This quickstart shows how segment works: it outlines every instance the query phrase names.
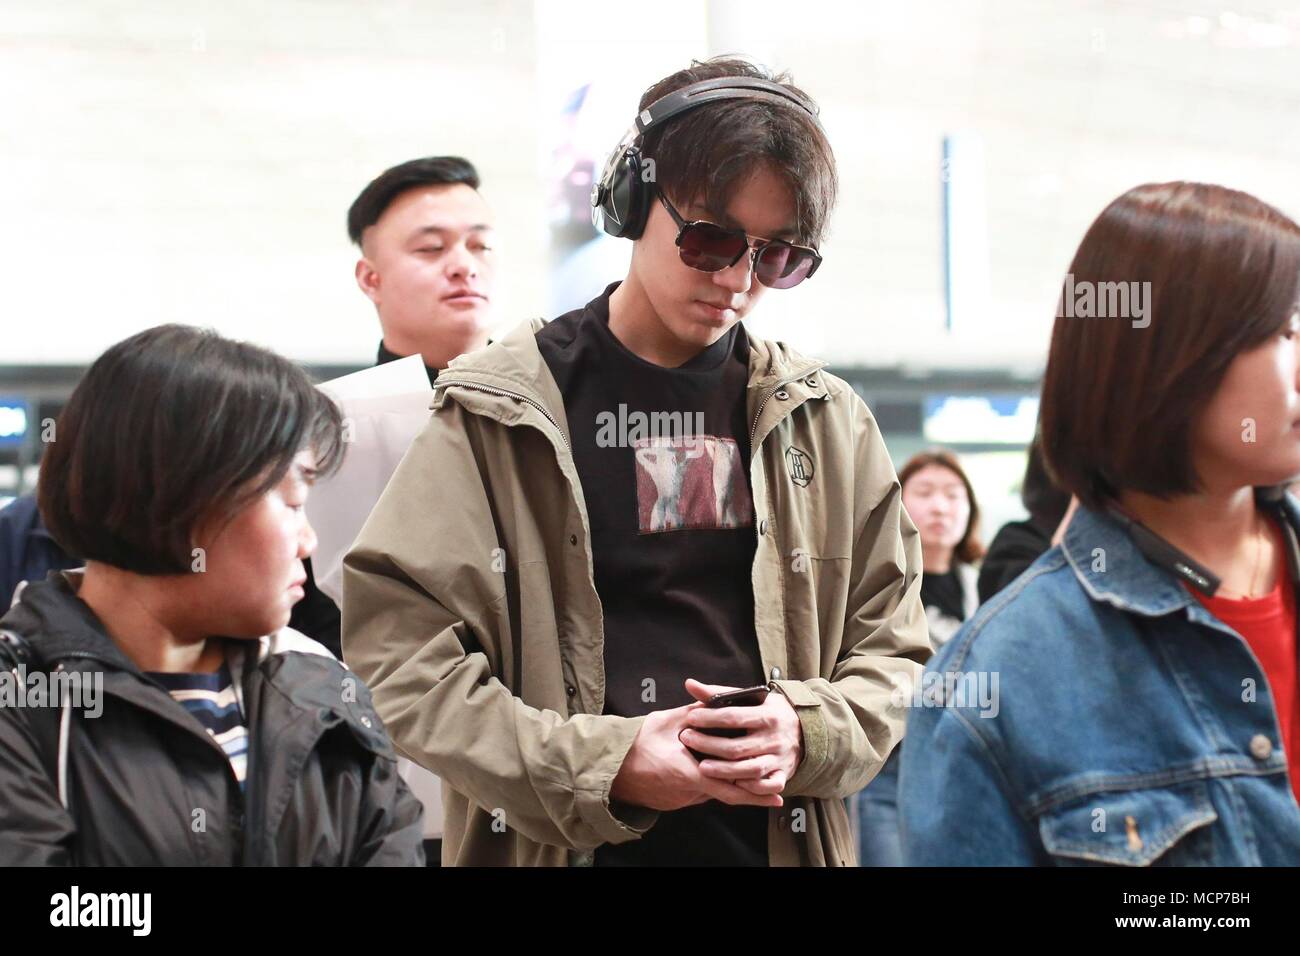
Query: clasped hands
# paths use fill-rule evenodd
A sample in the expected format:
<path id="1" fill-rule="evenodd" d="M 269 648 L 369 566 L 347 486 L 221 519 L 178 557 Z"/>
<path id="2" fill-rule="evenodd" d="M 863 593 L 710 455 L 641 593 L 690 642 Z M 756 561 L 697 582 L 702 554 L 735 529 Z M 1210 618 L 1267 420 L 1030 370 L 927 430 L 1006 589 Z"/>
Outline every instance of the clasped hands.
<path id="1" fill-rule="evenodd" d="M 647 715 L 612 785 L 611 799 L 660 811 L 670 811 L 716 799 L 725 804 L 776 807 L 783 806 L 782 792 L 802 760 L 802 735 L 799 717 L 782 692 L 772 690 L 761 705 L 708 708 L 704 703 L 714 694 L 737 689 L 688 679 L 684 685 L 696 702 L 681 707 L 653 712 Z M 720 737 L 704 732 L 713 729 L 742 730 L 744 737 Z M 698 762 L 690 750 L 707 756 Z"/>

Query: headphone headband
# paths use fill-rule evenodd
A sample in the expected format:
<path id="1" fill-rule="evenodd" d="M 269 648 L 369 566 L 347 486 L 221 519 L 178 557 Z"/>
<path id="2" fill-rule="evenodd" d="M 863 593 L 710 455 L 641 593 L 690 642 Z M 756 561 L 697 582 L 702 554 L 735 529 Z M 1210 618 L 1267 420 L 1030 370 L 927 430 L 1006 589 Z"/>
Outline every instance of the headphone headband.
<path id="1" fill-rule="evenodd" d="M 642 160 L 637 141 L 649 131 L 698 106 L 730 99 L 760 100 L 782 104 L 792 104 L 806 111 L 821 130 L 817 107 L 805 97 L 777 83 L 752 77 L 722 77 L 694 83 L 660 97 L 639 113 L 619 144 L 610 155 L 592 189 L 591 199 L 593 224 L 612 236 L 637 239 L 643 230 L 649 209 L 652 186 L 642 179 Z"/>
<path id="2" fill-rule="evenodd" d="M 805 98 L 783 86 L 766 80 L 748 77 L 724 77 L 697 82 L 669 93 L 655 101 L 639 113 L 635 121 L 637 135 L 644 135 L 648 130 L 698 106 L 724 99 L 759 99 L 774 102 L 791 102 L 808 112 L 816 121 L 818 114 L 816 107 Z"/>

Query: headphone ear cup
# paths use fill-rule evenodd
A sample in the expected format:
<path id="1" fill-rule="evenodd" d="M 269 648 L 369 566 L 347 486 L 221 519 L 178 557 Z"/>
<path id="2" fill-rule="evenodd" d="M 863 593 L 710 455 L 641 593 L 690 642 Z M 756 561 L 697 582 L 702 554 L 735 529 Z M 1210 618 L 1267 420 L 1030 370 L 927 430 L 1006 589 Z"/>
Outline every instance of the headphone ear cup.
<path id="1" fill-rule="evenodd" d="M 633 147 L 626 150 L 611 166 L 607 177 L 598 187 L 593 200 L 593 223 L 608 234 L 618 238 L 637 239 L 644 229 L 648 190 L 646 184 L 641 182 L 640 151 Z"/>

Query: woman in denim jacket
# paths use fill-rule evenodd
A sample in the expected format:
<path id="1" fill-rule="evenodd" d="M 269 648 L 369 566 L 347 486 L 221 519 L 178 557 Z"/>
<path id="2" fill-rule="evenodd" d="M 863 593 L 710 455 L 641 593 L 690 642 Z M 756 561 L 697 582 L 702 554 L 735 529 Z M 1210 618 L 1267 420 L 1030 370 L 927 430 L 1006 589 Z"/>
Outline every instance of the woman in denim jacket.
<path id="1" fill-rule="evenodd" d="M 1281 489 L 1300 469 L 1300 226 L 1250 195 L 1213 185 L 1173 183 L 1134 188 L 1110 204 L 1088 230 L 1070 268 L 1055 324 L 1042 394 L 1043 453 L 1059 484 L 1081 502 L 1062 540 L 978 612 L 930 663 L 912 694 L 900 794 L 905 861 L 911 864 L 985 865 L 1118 864 L 1300 865 L 1300 811 L 1286 757 L 1300 742 L 1296 681 L 1296 581 L 1300 573 L 1300 505 Z"/>

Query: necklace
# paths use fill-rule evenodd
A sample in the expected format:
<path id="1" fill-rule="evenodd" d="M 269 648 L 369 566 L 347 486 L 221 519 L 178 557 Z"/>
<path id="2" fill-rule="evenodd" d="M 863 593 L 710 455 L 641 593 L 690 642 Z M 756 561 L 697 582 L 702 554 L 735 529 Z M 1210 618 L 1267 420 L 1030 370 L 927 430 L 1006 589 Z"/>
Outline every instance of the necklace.
<path id="1" fill-rule="evenodd" d="M 1236 600 L 1255 599 L 1264 596 L 1257 594 L 1258 587 L 1257 582 L 1262 564 L 1262 558 L 1265 534 L 1263 526 L 1263 520 L 1258 509 L 1255 509 L 1255 556 L 1250 581 L 1249 590 L 1244 594 L 1235 594 L 1231 596 Z"/>

